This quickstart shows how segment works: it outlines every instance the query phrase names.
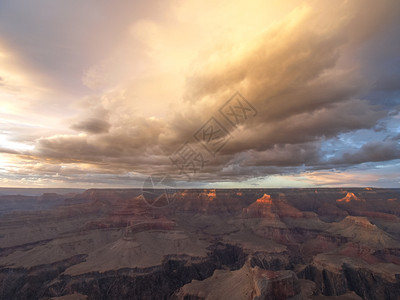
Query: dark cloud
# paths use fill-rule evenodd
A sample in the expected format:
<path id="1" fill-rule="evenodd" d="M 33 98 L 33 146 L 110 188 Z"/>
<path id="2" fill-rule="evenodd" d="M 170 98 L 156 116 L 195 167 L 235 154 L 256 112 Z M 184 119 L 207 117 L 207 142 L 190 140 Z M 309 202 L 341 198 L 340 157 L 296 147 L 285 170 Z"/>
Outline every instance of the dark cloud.
<path id="1" fill-rule="evenodd" d="M 241 166 L 278 166 L 285 167 L 305 165 L 312 165 L 320 160 L 319 143 L 306 143 L 304 144 L 276 144 L 271 148 L 267 150 L 262 151 L 258 151 L 252 150 L 246 153 Z"/>
<path id="2" fill-rule="evenodd" d="M 107 122 L 107 121 L 94 118 L 90 118 L 92 119 L 85 120 L 72 125 L 71 128 L 78 131 L 81 131 L 93 134 L 105 133 L 109 131 L 111 125 Z"/>
<path id="3" fill-rule="evenodd" d="M 400 91 L 400 74 L 390 74 L 384 78 L 380 78 L 376 83 L 375 90 L 383 92 L 395 92 L 399 93 Z M 397 64 L 400 65 L 400 58 Z M 400 68 L 396 71 L 400 72 Z"/>
<path id="4" fill-rule="evenodd" d="M 279 121 L 270 122 L 259 115 L 259 123 L 237 135 L 237 138 L 232 141 L 222 152 L 233 153 L 250 149 L 255 149 L 261 151 L 275 146 L 273 145 L 292 144 L 296 144 L 314 141 L 324 138 L 328 138 L 333 137 L 340 133 L 347 132 L 363 128 L 371 128 L 385 113 L 382 111 L 362 100 L 353 100 L 336 104 L 331 107 L 321 109 L 308 113 L 297 114 Z"/>
<path id="5" fill-rule="evenodd" d="M 350 153 L 345 153 L 338 159 L 331 160 L 333 164 L 340 165 L 352 165 L 359 164 L 367 162 L 379 162 L 388 161 L 396 159 L 400 159 L 400 143 L 395 141 L 387 141 L 383 142 L 370 142 L 362 146 L 358 151 Z"/>
<path id="6" fill-rule="evenodd" d="M 19 154 L 21 153 L 15 150 L 6 148 L 0 147 L 0 153 L 15 154 Z"/>

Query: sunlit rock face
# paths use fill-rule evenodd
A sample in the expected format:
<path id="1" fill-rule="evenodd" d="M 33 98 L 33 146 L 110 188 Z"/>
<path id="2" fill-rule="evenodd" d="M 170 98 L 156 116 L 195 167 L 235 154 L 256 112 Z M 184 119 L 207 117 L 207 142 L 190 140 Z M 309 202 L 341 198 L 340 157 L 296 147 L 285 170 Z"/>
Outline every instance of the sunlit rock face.
<path id="1" fill-rule="evenodd" d="M 348 203 L 354 201 L 363 201 L 363 200 L 357 197 L 354 193 L 350 192 L 348 192 L 345 197 L 342 198 L 337 200 L 337 202 L 343 202 Z"/>
<path id="2" fill-rule="evenodd" d="M 169 195 L 157 194 L 158 199 L 165 197 L 169 201 L 153 204 L 140 189 L 121 190 L 89 190 L 69 195 L 47 194 L 40 196 L 1 196 L 0 201 L 4 204 L 0 223 L 0 299 L 254 299 L 316 299 L 333 296 L 345 299 L 398 299 L 400 295 L 400 202 L 400 190 L 361 188 L 348 190 L 334 189 L 194 189 L 170 191 Z"/>

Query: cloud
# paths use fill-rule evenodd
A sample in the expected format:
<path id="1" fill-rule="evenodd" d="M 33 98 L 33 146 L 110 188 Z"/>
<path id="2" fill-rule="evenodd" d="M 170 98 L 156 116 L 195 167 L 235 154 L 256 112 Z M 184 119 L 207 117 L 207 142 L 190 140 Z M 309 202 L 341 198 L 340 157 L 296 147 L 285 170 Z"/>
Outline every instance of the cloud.
<path id="1" fill-rule="evenodd" d="M 271 148 L 267 150 L 260 151 L 250 150 L 245 157 L 241 166 L 278 166 L 282 167 L 299 166 L 307 164 L 312 165 L 320 160 L 320 154 L 319 147 L 318 143 L 306 143 L 302 144 L 276 144 Z"/>
<path id="2" fill-rule="evenodd" d="M 212 161 L 211 166 L 219 168 L 231 163 L 238 153 L 249 150 L 256 150 L 259 154 L 247 157 L 245 165 L 294 166 L 301 164 L 311 165 L 318 162 L 319 157 L 317 144 L 308 144 L 317 141 L 321 138 L 332 137 L 340 133 L 374 126 L 384 113 L 366 101 L 354 98 L 362 87 L 354 71 L 334 68 L 340 56 L 340 48 L 346 42 L 347 20 L 332 20 L 316 27 L 317 18 L 311 7 L 305 6 L 295 10 L 282 21 L 237 49 L 232 45 L 214 49 L 210 58 L 193 64 L 198 66 L 187 78 L 185 100 L 194 104 L 198 111 L 183 105 L 182 114 L 176 114 L 171 119 L 154 121 L 149 118 L 135 118 L 135 114 L 129 121 L 116 113 L 117 105 L 127 106 L 124 98 L 103 97 L 103 101 L 111 115 L 117 116 L 109 123 L 94 118 L 74 124 L 71 128 L 85 131 L 90 134 L 106 133 L 97 137 L 87 136 L 41 139 L 38 147 L 40 155 L 53 157 L 114 163 L 131 161 L 130 166 L 135 166 L 140 161 L 158 165 L 158 160 L 149 161 L 146 157 L 163 143 L 171 149 L 176 148 L 191 136 L 200 125 L 201 114 L 206 110 L 215 112 L 235 89 L 244 90 L 246 97 L 259 109 L 258 117 L 228 145 L 222 151 L 221 159 Z M 127 157 L 140 155 L 143 159 L 131 159 Z M 283 149 L 290 152 L 284 154 Z"/>
<path id="3" fill-rule="evenodd" d="M 370 142 L 362 146 L 358 151 L 350 153 L 345 153 L 339 158 L 332 161 L 335 164 L 340 165 L 342 164 L 347 165 L 351 165 L 360 164 L 366 162 L 379 162 L 400 159 L 400 143 L 397 141 L 381 141 L 379 142 Z"/>
<path id="4" fill-rule="evenodd" d="M 211 117 L 217 118 L 230 132 L 232 138 L 216 157 L 207 156 L 207 163 L 201 173 L 196 174 L 196 180 L 203 181 L 242 180 L 246 178 L 276 174 L 292 174 L 334 168 L 347 168 L 366 162 L 386 161 L 398 158 L 398 144 L 394 141 L 367 143 L 357 152 L 348 152 L 327 160 L 321 145 L 326 139 L 333 139 L 344 133 L 351 134 L 360 129 L 372 130 L 395 109 L 396 104 L 392 97 L 398 89 L 396 81 L 398 71 L 387 68 L 387 61 L 394 57 L 376 58 L 379 46 L 389 53 L 392 46 L 379 44 L 379 36 L 395 34 L 390 30 L 396 16 L 394 1 L 375 2 L 365 1 L 343 1 L 334 4 L 306 1 L 305 5 L 296 0 L 291 4 L 280 4 L 274 14 L 264 1 L 260 1 L 258 10 L 245 1 L 214 8 L 205 12 L 210 3 L 202 1 L 178 2 L 166 5 L 167 17 L 162 17 L 157 13 L 144 17 L 124 15 L 124 19 L 106 33 L 110 43 L 106 50 L 96 50 L 96 59 L 88 59 L 84 67 L 74 57 L 76 53 L 53 52 L 78 64 L 80 71 L 70 71 L 93 91 L 82 99 L 70 100 L 76 114 L 73 118 L 69 113 L 63 120 L 65 129 L 32 137 L 36 149 L 18 153 L 29 159 L 42 161 L 54 165 L 66 164 L 91 166 L 86 169 L 70 168 L 69 179 L 75 171 L 89 170 L 95 174 L 125 174 L 129 172 L 179 174 L 178 170 L 171 164 L 169 156 L 185 142 L 190 141 L 199 149 L 204 149 L 196 143 L 193 134 Z M 235 131 L 221 117 L 218 110 L 237 90 L 257 109 L 257 115 Z M 199 9 L 209 16 L 209 22 L 194 17 L 193 12 Z M 98 24 L 91 16 L 88 20 L 79 20 L 80 24 Z M 48 167 L 49 172 L 67 175 L 65 171 Z M 367 71 L 366 66 L 378 66 L 376 74 Z M 387 135 L 387 125 L 382 125 L 381 138 Z M 90 55 L 92 47 L 85 47 L 83 57 Z M 82 35 L 71 37 L 71 41 L 82 40 Z M 107 29 L 103 23 L 95 32 Z M 105 41 L 96 40 L 96 45 L 104 45 Z M 118 32 L 118 38 L 111 38 L 113 32 Z M 47 70 L 47 66 L 40 66 L 39 70 Z M 30 52 L 29 57 L 37 57 Z"/>
<path id="5" fill-rule="evenodd" d="M 242 132 L 232 143 L 228 145 L 224 151 L 230 152 L 243 151 L 249 149 L 255 149 L 262 150 L 270 148 L 277 144 L 296 144 L 314 141 L 324 138 L 333 137 L 340 133 L 365 128 L 371 128 L 380 118 L 384 116 L 384 112 L 369 104 L 365 101 L 355 99 L 350 101 L 336 104 L 329 107 L 310 112 L 292 115 L 291 117 L 286 118 L 272 122 L 268 122 L 268 120 L 262 120 L 253 127 Z"/>
<path id="6" fill-rule="evenodd" d="M 0 147 L 0 153 L 16 154 L 20 154 L 21 153 L 15 150 L 6 148 Z"/>
<path id="7" fill-rule="evenodd" d="M 84 120 L 72 125 L 71 128 L 75 130 L 80 131 L 86 132 L 92 134 L 106 133 L 110 129 L 110 125 L 107 121 L 94 118 L 90 118 L 92 119 Z"/>

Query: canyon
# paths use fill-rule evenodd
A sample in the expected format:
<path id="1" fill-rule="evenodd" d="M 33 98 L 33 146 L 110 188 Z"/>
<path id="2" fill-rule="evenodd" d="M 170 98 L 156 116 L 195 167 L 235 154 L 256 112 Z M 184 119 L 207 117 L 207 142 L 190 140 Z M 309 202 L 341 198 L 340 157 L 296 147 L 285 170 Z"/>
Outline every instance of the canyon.
<path id="1" fill-rule="evenodd" d="M 168 188 L 158 190 L 144 189 L 91 189 L 83 191 L 59 192 L 55 191 L 34 195 L 25 195 L 23 190 L 17 193 L 0 192 L 0 299 L 159 299 L 192 300 L 208 299 L 400 299 L 400 189 L 352 188 L 272 189 L 179 189 Z"/>

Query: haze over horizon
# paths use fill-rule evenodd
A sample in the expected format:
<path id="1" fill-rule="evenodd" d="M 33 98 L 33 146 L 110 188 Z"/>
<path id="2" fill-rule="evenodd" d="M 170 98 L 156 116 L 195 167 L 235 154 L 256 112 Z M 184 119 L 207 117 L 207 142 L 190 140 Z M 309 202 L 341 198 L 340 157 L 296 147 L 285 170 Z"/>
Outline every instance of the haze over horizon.
<path id="1" fill-rule="evenodd" d="M 229 188 L 240 187 L 400 187 L 400 2 L 395 0 L 310 1 L 219 1 L 179 0 L 127 1 L 91 1 L 79 2 L 2 0 L 0 8 L 0 187 L 90 188 L 140 187 L 148 175 L 171 176 L 179 187 Z"/>

